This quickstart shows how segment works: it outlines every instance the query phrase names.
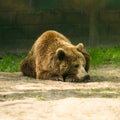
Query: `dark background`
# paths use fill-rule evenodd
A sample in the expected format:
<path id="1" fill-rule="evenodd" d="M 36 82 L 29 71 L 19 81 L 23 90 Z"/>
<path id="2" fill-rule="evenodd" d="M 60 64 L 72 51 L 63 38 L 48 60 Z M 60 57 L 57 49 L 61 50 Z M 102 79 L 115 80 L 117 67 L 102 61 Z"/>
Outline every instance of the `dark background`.
<path id="1" fill-rule="evenodd" d="M 59 31 L 71 40 L 73 44 L 78 44 L 76 43 L 83 42 L 87 47 L 108 46 L 106 47 L 120 45 L 120 0 L 0 0 L 0 53 L 15 52 L 24 52 L 29 50 L 36 39 L 45 31 L 50 29 Z"/>

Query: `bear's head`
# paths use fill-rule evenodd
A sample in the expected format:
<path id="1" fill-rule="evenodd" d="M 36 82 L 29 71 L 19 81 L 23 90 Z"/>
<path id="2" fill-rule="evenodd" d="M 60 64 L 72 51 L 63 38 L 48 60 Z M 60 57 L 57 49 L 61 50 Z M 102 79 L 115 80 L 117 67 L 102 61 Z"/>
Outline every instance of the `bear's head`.
<path id="1" fill-rule="evenodd" d="M 81 43 L 76 46 L 68 46 L 64 48 L 58 48 L 56 52 L 57 58 L 58 56 L 59 64 L 59 72 L 60 76 L 64 77 L 63 78 L 63 81 L 67 80 L 72 81 L 77 81 L 75 82 L 82 81 L 89 79 L 90 77 L 85 69 L 86 67 L 86 62 L 87 62 L 85 57 L 83 53 L 82 55 L 82 49 L 84 49 L 84 47 L 82 43 Z"/>

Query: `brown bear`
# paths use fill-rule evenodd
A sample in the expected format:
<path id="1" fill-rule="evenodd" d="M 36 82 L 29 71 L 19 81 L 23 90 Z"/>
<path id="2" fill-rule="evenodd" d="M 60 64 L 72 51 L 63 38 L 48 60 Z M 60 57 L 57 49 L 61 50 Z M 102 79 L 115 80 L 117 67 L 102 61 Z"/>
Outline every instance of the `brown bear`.
<path id="1" fill-rule="evenodd" d="M 73 45 L 65 36 L 58 32 L 53 30 L 50 30 L 45 32 L 36 40 L 26 58 L 21 62 L 20 66 L 21 72 L 22 70 L 23 75 L 33 77 L 39 79 L 50 79 L 54 80 L 58 79 L 65 81 L 80 81 L 85 80 L 90 78 L 90 75 L 89 77 L 88 72 L 90 64 L 90 56 L 89 54 L 84 47 L 85 46 L 81 43 L 80 43 L 76 46 Z"/>

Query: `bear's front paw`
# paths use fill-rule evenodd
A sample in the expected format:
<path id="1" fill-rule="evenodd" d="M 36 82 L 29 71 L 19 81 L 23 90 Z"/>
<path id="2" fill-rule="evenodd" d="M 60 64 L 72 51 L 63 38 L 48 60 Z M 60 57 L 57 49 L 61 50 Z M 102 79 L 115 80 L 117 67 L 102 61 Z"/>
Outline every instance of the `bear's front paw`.
<path id="1" fill-rule="evenodd" d="M 66 78 L 64 82 L 77 82 L 79 80 L 71 78 L 67 78 L 67 80 Z"/>
<path id="2" fill-rule="evenodd" d="M 53 79 L 51 80 L 59 81 L 63 81 L 63 79 L 59 77 L 54 77 L 50 79 Z"/>
<path id="3" fill-rule="evenodd" d="M 89 79 L 84 80 L 78 79 L 74 79 L 70 78 L 72 79 L 69 78 L 64 81 L 66 82 L 89 82 L 91 80 Z"/>

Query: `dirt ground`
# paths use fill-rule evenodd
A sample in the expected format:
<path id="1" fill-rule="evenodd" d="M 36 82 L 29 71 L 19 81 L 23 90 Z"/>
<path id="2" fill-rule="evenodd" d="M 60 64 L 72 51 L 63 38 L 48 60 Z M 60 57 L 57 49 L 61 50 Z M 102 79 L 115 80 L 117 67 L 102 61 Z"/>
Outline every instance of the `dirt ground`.
<path id="1" fill-rule="evenodd" d="M 74 83 L 57 81 L 45 80 L 37 80 L 30 78 L 22 76 L 21 72 L 15 73 L 8 73 L 4 72 L 4 73 L 0 72 L 0 120 L 120 120 L 120 67 L 106 66 L 102 67 L 104 68 L 92 69 L 90 71 L 91 78 L 89 82 L 83 83 L 84 82 L 78 83 Z"/>

